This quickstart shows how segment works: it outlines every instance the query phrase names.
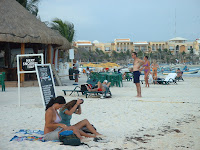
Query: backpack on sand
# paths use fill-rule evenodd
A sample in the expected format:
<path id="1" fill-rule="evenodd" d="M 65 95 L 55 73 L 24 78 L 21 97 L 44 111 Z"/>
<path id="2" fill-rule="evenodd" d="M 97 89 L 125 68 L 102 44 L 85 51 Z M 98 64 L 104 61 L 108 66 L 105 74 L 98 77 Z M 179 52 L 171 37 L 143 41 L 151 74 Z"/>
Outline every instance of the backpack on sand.
<path id="1" fill-rule="evenodd" d="M 80 140 L 75 134 L 70 134 L 72 135 L 59 135 L 59 139 L 61 143 L 62 142 L 63 145 L 66 145 L 77 146 L 81 145 L 81 141 Z"/>

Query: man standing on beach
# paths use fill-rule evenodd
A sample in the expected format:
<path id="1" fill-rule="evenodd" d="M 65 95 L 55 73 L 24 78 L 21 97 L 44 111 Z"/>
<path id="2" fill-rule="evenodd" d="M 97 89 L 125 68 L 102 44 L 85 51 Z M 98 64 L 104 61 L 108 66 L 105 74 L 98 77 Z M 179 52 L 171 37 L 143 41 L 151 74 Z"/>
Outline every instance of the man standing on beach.
<path id="1" fill-rule="evenodd" d="M 144 63 L 142 60 L 137 57 L 137 53 L 135 52 L 132 53 L 132 57 L 134 60 L 133 64 L 133 68 L 134 82 L 135 83 L 137 90 L 137 96 L 135 97 L 142 97 L 141 94 L 140 78 L 140 68 Z"/>

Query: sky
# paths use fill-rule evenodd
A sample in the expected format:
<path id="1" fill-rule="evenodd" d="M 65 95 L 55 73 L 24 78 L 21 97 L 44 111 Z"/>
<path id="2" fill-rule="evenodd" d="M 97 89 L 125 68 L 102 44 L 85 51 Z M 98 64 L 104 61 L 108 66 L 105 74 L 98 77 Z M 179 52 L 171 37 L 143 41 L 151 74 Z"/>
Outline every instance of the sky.
<path id="1" fill-rule="evenodd" d="M 55 18 L 57 18 L 73 23 L 75 27 L 75 41 L 80 40 L 87 40 L 92 41 L 96 40 L 100 42 L 108 43 L 112 42 L 117 38 L 130 38 L 133 42 L 144 41 L 166 41 L 172 38 L 177 37 L 182 37 L 193 41 L 198 38 L 200 38 L 200 0 L 40 0 L 39 7 L 39 15 L 42 21 L 47 21 L 51 22 Z"/>

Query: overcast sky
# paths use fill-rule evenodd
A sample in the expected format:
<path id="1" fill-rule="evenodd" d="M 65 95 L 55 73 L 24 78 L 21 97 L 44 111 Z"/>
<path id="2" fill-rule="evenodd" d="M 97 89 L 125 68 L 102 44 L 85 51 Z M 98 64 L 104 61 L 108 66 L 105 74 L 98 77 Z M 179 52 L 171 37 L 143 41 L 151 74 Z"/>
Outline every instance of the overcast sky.
<path id="1" fill-rule="evenodd" d="M 200 38 L 200 0 L 42 0 L 39 4 L 39 15 L 42 21 L 51 21 L 56 17 L 66 21 L 72 22 L 75 26 L 76 33 L 75 34 L 75 40 L 88 40 L 92 41 L 97 40 L 101 42 L 113 42 L 115 38 L 129 38 L 133 41 L 166 41 L 174 37 L 180 36 L 189 40 L 195 40 L 196 38 Z M 176 24 L 176 35 L 175 32 L 175 22 Z"/>

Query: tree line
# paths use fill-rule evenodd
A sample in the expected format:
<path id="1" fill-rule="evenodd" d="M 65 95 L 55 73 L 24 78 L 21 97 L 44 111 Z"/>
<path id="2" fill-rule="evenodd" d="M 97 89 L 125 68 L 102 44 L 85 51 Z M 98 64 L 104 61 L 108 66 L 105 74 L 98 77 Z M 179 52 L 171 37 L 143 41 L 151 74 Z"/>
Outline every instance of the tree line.
<path id="1" fill-rule="evenodd" d="M 115 62 L 122 65 L 125 65 L 129 63 L 132 63 L 132 60 L 131 55 L 132 51 L 128 50 L 125 52 L 118 52 L 114 51 L 114 50 L 108 53 L 101 50 L 96 49 L 95 51 L 87 50 L 83 48 L 78 48 L 76 49 L 75 50 L 75 59 L 85 62 Z M 154 59 L 155 60 L 159 63 L 175 64 L 179 63 L 183 63 L 198 64 L 199 62 L 199 55 L 197 55 L 195 54 L 193 49 L 190 49 L 188 54 L 187 52 L 187 54 L 183 51 L 182 53 L 178 52 L 174 54 L 172 54 L 172 52 L 170 50 L 166 49 L 160 50 L 162 49 L 158 49 L 154 52 L 148 52 L 138 51 L 137 53 L 139 58 L 143 60 L 144 56 L 148 56 L 151 63 Z M 66 56 L 68 59 L 68 52 L 66 52 Z M 68 61 L 70 60 L 66 60 L 64 61 Z"/>

